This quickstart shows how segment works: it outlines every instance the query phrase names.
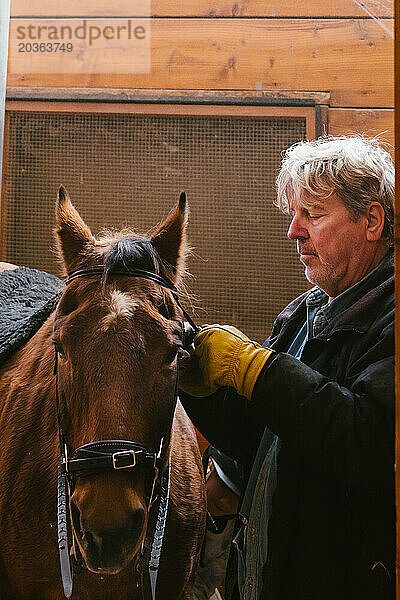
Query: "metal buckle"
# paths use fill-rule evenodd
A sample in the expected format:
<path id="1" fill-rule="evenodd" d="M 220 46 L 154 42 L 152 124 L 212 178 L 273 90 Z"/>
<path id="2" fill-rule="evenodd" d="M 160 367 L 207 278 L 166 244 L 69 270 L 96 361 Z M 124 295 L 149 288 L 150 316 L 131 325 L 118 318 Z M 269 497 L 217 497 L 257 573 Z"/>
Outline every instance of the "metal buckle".
<path id="1" fill-rule="evenodd" d="M 131 450 L 125 450 L 127 451 L 122 451 L 113 453 L 112 457 L 113 463 L 113 467 L 115 470 L 135 467 L 136 463 L 136 460 L 135 451 Z M 133 460 L 131 463 L 118 466 L 117 462 L 120 456 L 121 457 L 128 457 L 126 456 L 131 456 Z"/>
<path id="2" fill-rule="evenodd" d="M 69 461 L 68 450 L 67 446 L 64 442 L 64 455 L 62 458 L 62 467 L 66 475 L 69 475 L 68 462 Z"/>

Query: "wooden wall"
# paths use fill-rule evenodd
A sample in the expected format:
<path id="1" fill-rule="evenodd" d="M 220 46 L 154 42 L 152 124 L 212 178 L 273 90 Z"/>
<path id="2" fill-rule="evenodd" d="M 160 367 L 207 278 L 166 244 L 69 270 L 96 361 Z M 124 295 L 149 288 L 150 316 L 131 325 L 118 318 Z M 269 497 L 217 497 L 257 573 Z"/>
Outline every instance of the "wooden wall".
<path id="1" fill-rule="evenodd" d="M 11 0 L 11 29 L 8 85 L 10 90 L 34 88 L 90 88 L 144 90 L 200 90 L 247 91 L 255 95 L 267 92 L 273 95 L 304 95 L 322 92 L 323 102 L 329 106 L 329 132 L 335 134 L 354 132 L 375 134 L 386 131 L 383 137 L 393 144 L 394 127 L 393 118 L 394 91 L 393 86 L 393 6 L 389 1 L 366 0 L 362 8 L 352 0 L 188 0 L 152 0 L 151 7 L 143 0 L 140 14 L 132 14 L 132 0 L 119 0 L 115 7 L 107 0 L 42 0 L 36 4 L 28 0 Z M 149 73 L 129 74 L 129 66 L 123 67 L 131 59 L 126 48 L 121 47 L 118 56 L 118 73 L 103 64 L 106 59 L 101 51 L 95 58 L 91 72 L 60 73 L 54 60 L 39 74 L 24 72 L 24 65 L 17 46 L 17 26 L 32 24 L 50 24 L 46 17 L 62 17 L 63 24 L 76 24 L 84 18 L 102 18 L 98 23 L 110 23 L 114 20 L 143 17 L 150 14 L 151 44 L 151 67 Z M 81 60 L 93 49 L 83 45 L 81 49 Z"/>

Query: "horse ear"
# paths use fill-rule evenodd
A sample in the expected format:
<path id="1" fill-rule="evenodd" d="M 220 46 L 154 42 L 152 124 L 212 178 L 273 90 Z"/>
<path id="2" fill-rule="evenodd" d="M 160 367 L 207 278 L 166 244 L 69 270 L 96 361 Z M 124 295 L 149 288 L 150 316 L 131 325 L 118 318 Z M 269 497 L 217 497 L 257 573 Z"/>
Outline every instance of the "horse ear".
<path id="1" fill-rule="evenodd" d="M 79 268 L 85 253 L 85 250 L 88 244 L 94 244 L 95 240 L 90 230 L 72 204 L 68 193 L 65 188 L 61 185 L 59 189 L 56 204 L 56 229 L 55 231 L 61 255 L 67 274 Z"/>
<path id="2" fill-rule="evenodd" d="M 189 211 L 185 192 L 182 192 L 178 203 L 176 207 L 159 226 L 151 238 L 152 245 L 155 247 L 163 261 L 167 263 L 167 266 L 171 268 L 172 274 L 172 280 L 176 283 L 184 271 L 187 248 L 186 239 L 186 229 Z"/>

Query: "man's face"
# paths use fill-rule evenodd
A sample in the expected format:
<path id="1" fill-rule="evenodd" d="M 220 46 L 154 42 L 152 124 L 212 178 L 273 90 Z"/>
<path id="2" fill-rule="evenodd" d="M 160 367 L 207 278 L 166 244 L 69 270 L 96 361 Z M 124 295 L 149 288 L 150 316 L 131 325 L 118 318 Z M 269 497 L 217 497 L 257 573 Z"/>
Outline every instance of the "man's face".
<path id="1" fill-rule="evenodd" d="M 363 260 L 363 253 L 369 252 L 366 236 L 367 218 L 361 215 L 355 223 L 340 198 L 334 193 L 311 208 L 305 208 L 301 200 L 312 202 L 316 200 L 308 192 L 304 192 L 300 198 L 293 201 L 292 208 L 292 220 L 287 234 L 290 239 L 297 239 L 297 249 L 300 255 L 300 260 L 305 267 L 305 273 L 308 280 L 312 283 L 317 285 L 332 298 L 336 296 L 362 278 L 368 270 L 368 261 Z"/>

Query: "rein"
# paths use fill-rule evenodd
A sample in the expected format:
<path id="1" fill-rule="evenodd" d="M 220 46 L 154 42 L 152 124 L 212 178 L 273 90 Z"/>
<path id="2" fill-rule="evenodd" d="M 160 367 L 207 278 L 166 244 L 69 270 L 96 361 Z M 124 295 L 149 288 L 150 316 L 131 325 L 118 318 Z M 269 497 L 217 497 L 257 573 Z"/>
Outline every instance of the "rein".
<path id="1" fill-rule="evenodd" d="M 142 592 L 155 600 L 157 579 L 168 511 L 171 471 L 171 456 L 169 452 L 167 469 L 162 474 L 162 466 L 169 450 L 171 431 L 178 394 L 178 372 L 176 377 L 173 409 L 169 426 L 165 434 L 161 439 L 158 453 L 150 452 L 142 445 L 130 440 L 102 440 L 89 443 L 77 448 L 70 456 L 66 436 L 62 427 L 60 402 L 63 395 L 59 385 L 58 368 L 58 351 L 55 347 L 54 375 L 56 379 L 56 403 L 59 443 L 58 480 L 58 499 L 57 518 L 59 555 L 64 594 L 66 598 L 71 598 L 73 591 L 73 569 L 71 565 L 71 554 L 77 566 L 79 564 L 78 549 L 70 520 L 70 499 L 74 476 L 86 477 L 94 474 L 124 470 L 131 471 L 141 464 L 147 465 L 153 469 L 153 479 L 150 491 L 146 498 L 148 512 L 157 498 L 159 502 L 158 512 L 150 551 L 146 548 L 148 556 L 148 581 L 144 581 L 144 574 L 142 570 Z M 171 279 L 143 269 L 111 270 L 109 275 L 140 277 L 154 282 L 170 290 L 177 304 L 183 313 L 185 320 L 182 324 L 183 346 L 189 348 L 198 330 L 197 326 L 180 304 L 177 290 Z M 79 269 L 70 274 L 66 281 L 66 285 L 79 278 L 105 275 L 104 266 Z M 147 534 L 142 544 L 141 559 L 145 560 L 145 545 Z M 71 548 L 68 537 L 68 529 L 73 540 Z M 157 486 L 159 491 L 155 498 L 155 493 Z"/>

